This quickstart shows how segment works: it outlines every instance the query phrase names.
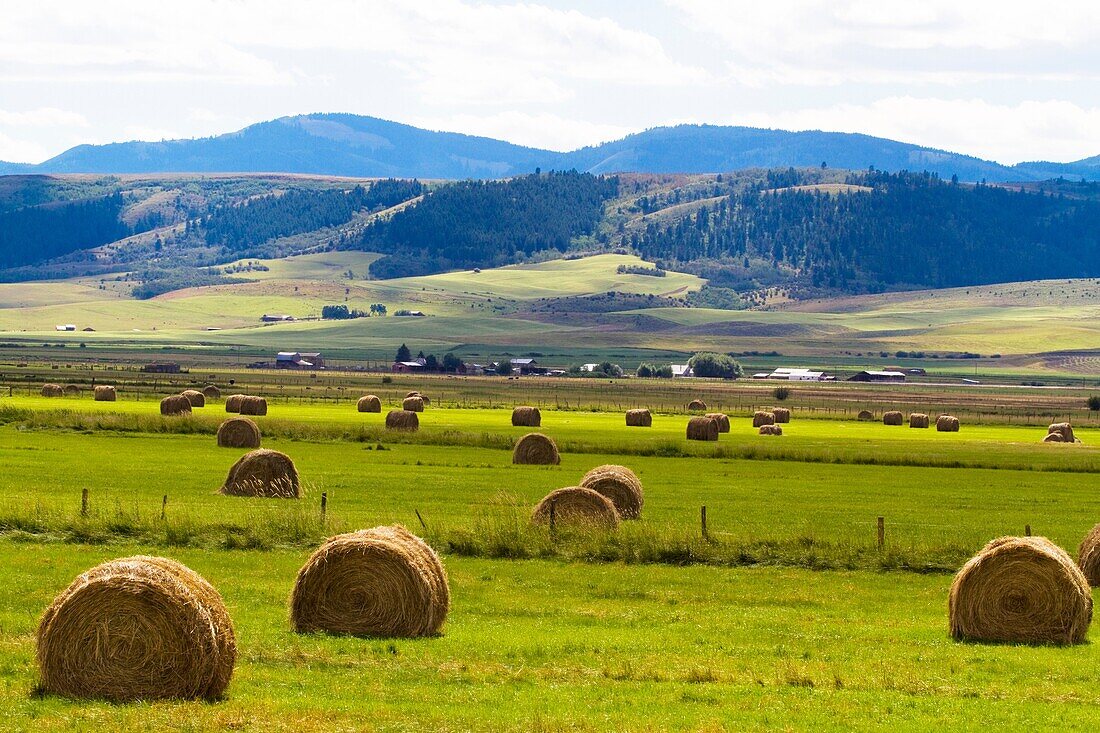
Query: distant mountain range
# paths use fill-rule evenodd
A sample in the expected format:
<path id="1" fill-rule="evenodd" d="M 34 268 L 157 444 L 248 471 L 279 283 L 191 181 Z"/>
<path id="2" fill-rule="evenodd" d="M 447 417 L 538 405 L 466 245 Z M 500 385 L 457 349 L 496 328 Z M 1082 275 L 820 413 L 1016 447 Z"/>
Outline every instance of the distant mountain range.
<path id="1" fill-rule="evenodd" d="M 151 142 L 133 142 L 77 146 L 40 164 L 0 163 L 0 174 L 71 173 L 267 172 L 436 179 L 496 178 L 531 172 L 536 168 L 595 172 L 718 173 L 753 167 L 815 167 L 825 163 L 831 168 L 928 171 L 946 178 L 956 175 L 963 181 L 1035 181 L 1062 176 L 1100 181 L 1100 155 L 1070 163 L 1033 162 L 1008 166 L 974 157 L 861 134 L 809 131 L 799 132 L 731 126 L 689 125 L 655 128 L 614 141 L 565 153 L 526 147 L 490 138 L 432 131 L 370 117 L 347 114 L 310 114 L 254 124 L 239 131 L 208 138 Z"/>

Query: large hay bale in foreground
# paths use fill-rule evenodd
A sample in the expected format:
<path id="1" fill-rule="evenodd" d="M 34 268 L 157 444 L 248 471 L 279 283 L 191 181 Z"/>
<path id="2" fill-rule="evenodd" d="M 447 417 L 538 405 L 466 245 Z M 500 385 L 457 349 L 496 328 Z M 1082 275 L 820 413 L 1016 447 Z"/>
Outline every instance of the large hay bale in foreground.
<path id="1" fill-rule="evenodd" d="M 720 433 L 730 433 L 730 421 L 728 416 L 723 413 L 707 413 L 705 417 L 712 419 L 716 422 Z"/>
<path id="2" fill-rule="evenodd" d="M 419 429 L 419 419 L 416 412 L 401 410 L 392 410 L 387 414 L 385 424 L 387 429 L 415 431 Z"/>
<path id="3" fill-rule="evenodd" d="M 260 416 L 266 416 L 268 411 L 267 400 L 263 397 L 249 395 L 245 395 L 241 397 L 239 405 L 239 412 L 241 415 Z"/>
<path id="4" fill-rule="evenodd" d="M 929 417 L 927 414 L 919 413 L 911 413 L 909 416 L 909 428 L 929 428 Z"/>
<path id="5" fill-rule="evenodd" d="M 293 462 L 287 455 L 277 451 L 265 449 L 256 449 L 242 456 L 230 469 L 225 482 L 220 491 L 222 495 L 273 498 L 299 498 L 300 494 L 299 475 Z"/>
<path id="6" fill-rule="evenodd" d="M 63 387 L 63 391 L 64 395 L 70 397 L 74 397 L 79 396 L 82 390 L 80 386 L 75 384 L 68 384 Z"/>
<path id="7" fill-rule="evenodd" d="M 958 418 L 950 415 L 940 415 L 936 421 L 936 428 L 938 432 L 959 432 L 960 422 Z"/>
<path id="8" fill-rule="evenodd" d="M 778 425 L 761 425 L 758 431 L 760 435 L 767 435 L 780 436 L 783 434 L 782 427 Z"/>
<path id="9" fill-rule="evenodd" d="M 412 412 L 423 412 L 425 405 L 424 400 L 418 396 L 406 397 L 402 403 L 402 410 Z"/>
<path id="10" fill-rule="evenodd" d="M 686 431 L 686 436 L 688 440 L 708 441 L 718 441 L 719 430 L 717 422 L 711 418 L 705 417 L 693 417 L 688 421 Z"/>
<path id="11" fill-rule="evenodd" d="M 608 464 L 596 467 L 587 472 L 580 482 L 580 486 L 591 489 L 611 500 L 619 516 L 623 519 L 639 519 L 644 501 L 644 494 L 642 485 L 636 474 L 630 468 L 620 465 Z"/>
<path id="12" fill-rule="evenodd" d="M 632 409 L 625 412 L 626 426 L 631 427 L 652 427 L 652 416 L 650 410 L 646 409 Z"/>
<path id="13" fill-rule="evenodd" d="M 449 612 L 450 596 L 447 575 L 436 553 L 423 541 L 399 525 L 373 528 L 330 538 L 312 554 L 298 574 L 290 600 L 292 625 L 298 633 L 323 632 L 378 637 L 419 637 L 439 634 Z"/>
<path id="14" fill-rule="evenodd" d="M 239 413 L 242 400 L 247 395 L 239 394 L 235 394 L 227 397 L 225 401 L 225 411 L 228 413 Z"/>
<path id="15" fill-rule="evenodd" d="M 513 452 L 513 464 L 532 465 L 560 465 L 560 454 L 553 439 L 541 433 L 528 433 L 520 438 L 516 443 Z"/>
<path id="16" fill-rule="evenodd" d="M 873 413 L 867 410 L 860 410 L 857 415 L 857 420 L 864 421 L 873 421 L 874 417 Z"/>
<path id="17" fill-rule="evenodd" d="M 774 414 L 772 412 L 760 411 L 755 411 L 753 417 L 753 427 L 758 428 L 764 425 L 770 425 L 775 424 Z"/>
<path id="18" fill-rule="evenodd" d="M 184 390 L 181 394 L 189 401 L 192 407 L 205 407 L 205 396 L 201 391 L 190 389 Z"/>
<path id="19" fill-rule="evenodd" d="M 220 699 L 229 683 L 236 659 L 236 644 L 232 624 L 220 595 L 208 582 L 185 566 L 166 558 L 138 556 L 106 562 L 85 572 L 54 600 L 41 619 L 37 633 L 37 658 L 43 691 L 72 697 L 104 699 L 117 702 L 164 699 Z"/>
<path id="20" fill-rule="evenodd" d="M 1092 597 L 1087 579 L 1066 552 L 1043 537 L 1004 537 L 992 541 L 964 566 L 955 577 L 949 596 L 950 633 L 954 638 L 979 641 L 1038 644 L 1071 644 L 1083 641 L 1092 617 Z"/>
<path id="21" fill-rule="evenodd" d="M 47 383 L 42 386 L 41 393 L 42 397 L 64 397 L 64 388 L 59 384 L 51 383 Z"/>
<path id="22" fill-rule="evenodd" d="M 1067 422 L 1061 422 L 1048 425 L 1048 435 L 1056 434 L 1060 436 L 1063 442 L 1070 443 L 1077 442 L 1071 424 Z"/>
<path id="23" fill-rule="evenodd" d="M 688 403 L 687 408 L 690 411 L 705 411 L 707 407 L 706 403 L 700 399 L 693 399 Z"/>
<path id="24" fill-rule="evenodd" d="M 787 408 L 778 407 L 772 409 L 775 424 L 786 424 L 790 422 L 790 410 Z"/>
<path id="25" fill-rule="evenodd" d="M 904 422 L 904 417 L 901 411 L 888 411 L 883 414 L 883 424 L 890 426 L 901 426 Z"/>
<path id="26" fill-rule="evenodd" d="M 357 411 L 361 413 L 381 413 L 381 403 L 380 398 L 375 395 L 371 394 L 359 398 L 357 402 Z"/>
<path id="27" fill-rule="evenodd" d="M 539 408 L 528 406 L 518 406 L 513 409 L 511 420 L 512 426 L 537 427 L 541 427 L 541 412 Z"/>
<path id="28" fill-rule="evenodd" d="M 261 444 L 261 434 L 258 426 L 254 421 L 246 417 L 231 417 L 220 424 L 217 433 L 217 443 L 218 447 L 239 448 L 248 448 L 252 449 L 259 448 Z"/>
<path id="29" fill-rule="evenodd" d="M 216 385 L 208 384 L 202 388 L 201 392 L 207 400 L 211 400 L 220 399 L 221 395 L 221 390 Z"/>
<path id="30" fill-rule="evenodd" d="M 1090 586 L 1095 587 L 1100 586 L 1100 524 L 1096 524 L 1082 541 L 1078 549 L 1078 564 Z"/>
<path id="31" fill-rule="evenodd" d="M 117 392 L 115 386 L 105 385 L 96 385 L 93 392 L 94 401 L 107 401 L 109 402 L 117 400 Z"/>
<path id="32" fill-rule="evenodd" d="M 1064 440 L 1061 434 L 1057 433 L 1048 433 L 1044 438 L 1042 442 L 1047 443 L 1063 443 Z"/>
<path id="33" fill-rule="evenodd" d="M 532 515 L 532 521 L 539 524 L 549 524 L 552 512 L 555 524 L 564 524 L 585 527 L 614 528 L 619 524 L 620 518 L 613 502 L 609 498 L 590 488 L 584 487 L 566 487 L 551 492 L 543 498 L 535 508 Z"/>
<path id="34" fill-rule="evenodd" d="M 190 400 L 182 395 L 172 395 L 161 400 L 160 407 L 160 414 L 170 416 L 191 415 L 192 407 Z"/>

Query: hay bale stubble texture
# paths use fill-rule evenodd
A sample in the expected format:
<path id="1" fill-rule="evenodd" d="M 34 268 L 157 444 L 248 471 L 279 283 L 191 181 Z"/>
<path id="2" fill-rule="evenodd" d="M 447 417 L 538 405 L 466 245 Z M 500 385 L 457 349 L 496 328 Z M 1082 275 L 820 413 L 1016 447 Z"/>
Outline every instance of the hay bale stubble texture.
<path id="1" fill-rule="evenodd" d="M 361 413 L 381 413 L 381 403 L 380 398 L 375 395 L 365 395 L 357 400 L 357 411 Z"/>
<path id="2" fill-rule="evenodd" d="M 392 410 L 387 414 L 385 424 L 387 429 L 415 431 L 419 429 L 419 419 L 416 412 L 401 410 Z"/>
<path id="3" fill-rule="evenodd" d="M 68 384 L 63 387 L 63 392 L 65 396 L 75 397 L 80 395 L 81 391 L 82 391 L 80 386 L 75 384 Z"/>
<path id="4" fill-rule="evenodd" d="M 611 500 L 619 516 L 624 520 L 639 519 L 644 502 L 644 494 L 642 485 L 636 474 L 630 468 L 620 465 L 608 464 L 596 467 L 587 472 L 580 482 L 581 487 L 592 489 Z"/>
<path id="5" fill-rule="evenodd" d="M 1078 564 L 1090 586 L 1095 587 L 1100 586 L 1100 524 L 1096 524 L 1081 542 L 1078 551 Z"/>
<path id="6" fill-rule="evenodd" d="M 548 524 L 552 513 L 555 524 L 609 528 L 614 528 L 618 526 L 620 518 L 614 504 L 609 498 L 590 488 L 582 487 L 566 487 L 551 492 L 543 498 L 535 508 L 532 515 L 532 521 L 539 524 Z"/>
<path id="7" fill-rule="evenodd" d="M 259 448 L 261 444 L 261 434 L 258 426 L 254 421 L 246 417 L 239 416 L 226 419 L 219 427 L 217 433 L 217 443 L 218 447 L 239 448 Z"/>
<path id="8" fill-rule="evenodd" d="M 693 417 L 688 421 L 686 431 L 686 436 L 688 440 L 706 441 L 718 441 L 719 430 L 717 422 L 711 418 L 705 417 Z"/>
<path id="9" fill-rule="evenodd" d="M 758 428 L 764 425 L 771 425 L 775 424 L 774 414 L 772 412 L 760 411 L 755 411 L 753 417 L 753 427 Z"/>
<path id="10" fill-rule="evenodd" d="M 1047 443 L 1063 443 L 1064 440 L 1061 434 L 1057 433 L 1048 433 L 1044 438 L 1042 442 Z"/>
<path id="11" fill-rule="evenodd" d="M 78 576 L 52 603 L 41 620 L 37 632 L 37 658 L 43 691 L 72 697 L 104 699 L 116 702 L 165 699 L 218 699 L 223 695 L 232 675 L 237 653 L 232 623 L 219 593 L 197 573 L 168 558 L 136 556 L 103 563 Z"/>
<path id="12" fill-rule="evenodd" d="M 41 393 L 42 397 L 65 397 L 64 388 L 59 384 L 51 383 L 47 383 L 42 386 Z"/>
<path id="13" fill-rule="evenodd" d="M 512 426 L 537 427 L 541 427 L 541 413 L 538 407 L 524 406 L 518 406 L 513 409 L 511 421 Z"/>
<path id="14" fill-rule="evenodd" d="M 631 427 L 652 427 L 652 417 L 651 412 L 647 409 L 632 409 L 625 412 L 626 426 Z"/>
<path id="15" fill-rule="evenodd" d="M 203 387 L 201 391 L 206 399 L 209 400 L 220 399 L 221 395 L 221 390 L 216 385 L 210 384 Z"/>
<path id="16" fill-rule="evenodd" d="M 708 413 L 704 416 L 716 421 L 720 433 L 730 433 L 730 421 L 728 416 L 723 413 Z"/>
<path id="17" fill-rule="evenodd" d="M 772 409 L 775 424 L 785 424 L 790 422 L 790 410 L 787 408 L 778 407 Z"/>
<path id="18" fill-rule="evenodd" d="M 911 413 L 909 416 L 909 428 L 929 428 L 929 417 L 927 414 L 919 413 Z"/>
<path id="19" fill-rule="evenodd" d="M 946 415 L 940 415 L 936 421 L 936 428 L 938 432 L 959 432 L 960 422 L 957 417 Z"/>
<path id="20" fill-rule="evenodd" d="M 161 400 L 160 407 L 160 414 L 167 416 L 175 416 L 190 415 L 192 411 L 190 401 L 182 395 L 172 395 Z"/>
<path id="21" fill-rule="evenodd" d="M 299 473 L 290 457 L 278 451 L 263 449 L 256 449 L 242 456 L 230 469 L 225 482 L 219 492 L 224 495 L 233 496 L 276 498 L 299 498 L 300 494 Z"/>
<path id="22" fill-rule="evenodd" d="M 690 411 L 705 411 L 707 407 L 706 403 L 702 400 L 698 399 L 692 399 L 688 404 L 687 409 Z"/>
<path id="23" fill-rule="evenodd" d="M 541 433 L 528 433 L 520 438 L 515 444 L 513 452 L 513 464 L 530 465 L 560 465 L 560 454 L 553 439 Z"/>
<path id="24" fill-rule="evenodd" d="M 436 553 L 422 540 L 398 525 L 377 527 L 332 537 L 313 553 L 299 572 L 291 596 L 291 623 L 298 633 L 323 632 L 387 638 L 439 635 L 449 611 L 450 595 L 447 575 Z"/>
<path id="25" fill-rule="evenodd" d="M 188 399 L 192 407 L 205 407 L 205 396 L 201 391 L 190 389 L 182 392 L 182 396 Z"/>
<path id="26" fill-rule="evenodd" d="M 1061 422 L 1048 425 L 1048 435 L 1059 435 L 1061 438 L 1061 442 L 1072 443 L 1077 442 L 1071 424 L 1067 422 Z"/>
<path id="27" fill-rule="evenodd" d="M 883 424 L 890 426 L 900 426 L 904 424 L 904 417 L 901 411 L 888 411 L 883 414 Z"/>
<path id="28" fill-rule="evenodd" d="M 239 412 L 241 415 L 260 416 L 266 416 L 268 411 L 268 406 L 265 398 L 257 396 L 242 395 L 239 405 Z"/>
<path id="29" fill-rule="evenodd" d="M 93 395 L 94 401 L 105 401 L 112 402 L 117 400 L 117 392 L 115 386 L 105 385 L 98 385 L 94 387 Z"/>
<path id="30" fill-rule="evenodd" d="M 762 425 L 759 429 L 759 435 L 765 435 L 780 436 L 783 434 L 782 427 L 778 425 Z"/>
<path id="31" fill-rule="evenodd" d="M 403 410 L 411 412 L 423 412 L 425 407 L 424 399 L 421 396 L 405 397 L 401 405 Z"/>
<path id="32" fill-rule="evenodd" d="M 228 413 L 239 413 L 240 409 L 241 403 L 245 395 L 241 394 L 235 394 L 227 397 L 225 401 L 225 411 Z"/>
<path id="33" fill-rule="evenodd" d="M 978 641 L 1038 644 L 1070 644 L 1084 641 L 1092 616 L 1092 600 L 1090 588 L 1085 576 L 1065 551 L 1043 537 L 1003 537 L 990 542 L 958 572 L 951 587 L 949 598 L 950 632 L 953 638 Z"/>

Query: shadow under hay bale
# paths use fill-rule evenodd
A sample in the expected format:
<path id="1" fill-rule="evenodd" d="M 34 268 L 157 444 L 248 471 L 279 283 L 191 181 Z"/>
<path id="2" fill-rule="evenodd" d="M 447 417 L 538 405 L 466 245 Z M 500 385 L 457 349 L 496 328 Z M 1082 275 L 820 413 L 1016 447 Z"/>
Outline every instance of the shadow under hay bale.
<path id="1" fill-rule="evenodd" d="M 190 389 L 182 392 L 181 395 L 187 399 L 193 408 L 198 407 L 205 407 L 205 396 L 201 391 Z"/>
<path id="2" fill-rule="evenodd" d="M 630 468 L 620 465 L 608 464 L 595 467 L 586 473 L 580 483 L 581 487 L 591 489 L 611 500 L 619 516 L 625 520 L 639 519 L 644 502 L 644 494 L 642 485 L 636 474 Z"/>
<path id="3" fill-rule="evenodd" d="M 957 417 L 946 415 L 940 415 L 936 421 L 936 428 L 938 432 L 958 432 L 960 427 L 960 422 Z"/>
<path id="4" fill-rule="evenodd" d="M 874 416 L 872 412 L 865 410 L 861 410 L 857 415 L 857 420 L 862 421 L 874 421 Z"/>
<path id="5" fill-rule="evenodd" d="M 773 412 L 755 411 L 753 417 L 753 427 L 758 428 L 764 425 L 773 425 L 775 421 Z"/>
<path id="6" fill-rule="evenodd" d="M 41 394 L 44 397 L 64 397 L 64 389 L 60 384 L 49 383 L 42 385 Z"/>
<path id="7" fill-rule="evenodd" d="M 909 416 L 909 428 L 929 428 L 929 417 L 927 414 L 917 413 L 911 413 Z"/>
<path id="8" fill-rule="evenodd" d="M 1095 587 L 1100 587 L 1100 524 L 1096 524 L 1081 542 L 1078 551 L 1078 564 L 1090 586 Z"/>
<path id="9" fill-rule="evenodd" d="M 764 435 L 781 436 L 783 433 L 782 427 L 777 425 L 762 425 L 759 429 L 759 434 Z"/>
<path id="10" fill-rule="evenodd" d="M 960 640 L 1036 644 L 1075 644 L 1084 640 L 1092 617 L 1092 600 L 1090 588 L 1085 576 L 1065 551 L 1043 537 L 1003 537 L 990 542 L 958 572 L 951 587 L 949 598 L 950 636 Z"/>
<path id="11" fill-rule="evenodd" d="M 100 401 L 113 402 L 117 400 L 117 392 L 115 386 L 105 385 L 98 385 L 94 387 L 93 395 L 94 401 Z"/>
<path id="12" fill-rule="evenodd" d="M 357 411 L 361 413 L 381 413 L 381 403 L 380 398 L 375 395 L 371 394 L 359 398 L 357 402 Z"/>
<path id="13" fill-rule="evenodd" d="M 233 417 L 222 422 L 217 431 L 217 443 L 218 447 L 239 448 L 259 448 L 261 444 L 261 434 L 258 426 L 254 421 L 246 417 Z"/>
<path id="14" fill-rule="evenodd" d="M 219 493 L 228 496 L 236 496 L 274 498 L 299 498 L 300 494 L 299 476 L 293 461 L 286 455 L 277 451 L 265 449 L 258 449 L 245 454 L 231 467 L 225 482 Z"/>
<path id="15" fill-rule="evenodd" d="M 419 427 L 419 419 L 416 412 L 401 410 L 392 410 L 387 414 L 385 424 L 387 429 L 399 430 L 416 431 Z"/>
<path id="16" fill-rule="evenodd" d="M 705 415 L 705 417 L 712 419 L 718 424 L 719 433 L 730 433 L 730 421 L 728 416 L 723 413 L 709 413 Z"/>
<path id="17" fill-rule="evenodd" d="M 890 426 L 900 426 L 904 424 L 904 417 L 901 411 L 888 411 L 883 414 L 883 424 Z"/>
<path id="18" fill-rule="evenodd" d="M 212 384 L 210 384 L 203 387 L 201 391 L 204 396 L 207 400 L 211 400 L 220 399 L 221 395 L 220 388 Z"/>
<path id="19" fill-rule="evenodd" d="M 160 405 L 160 414 L 167 416 L 173 416 L 190 415 L 192 411 L 191 403 L 187 398 L 182 395 L 172 395 L 161 400 Z"/>
<path id="20" fill-rule="evenodd" d="M 1077 442 L 1073 429 L 1070 423 L 1066 422 L 1061 422 L 1048 425 L 1048 436 L 1052 435 L 1056 435 L 1060 436 L 1061 442 L 1072 443 Z"/>
<path id="21" fill-rule="evenodd" d="M 220 699 L 230 682 L 237 654 L 234 630 L 221 596 L 207 581 L 184 565 L 166 558 L 138 556 L 106 562 L 85 572 L 54 600 L 41 619 L 37 632 L 37 658 L 43 691 L 78 698 L 103 699 L 116 702 L 168 699 Z"/>
<path id="22" fill-rule="evenodd" d="M 239 412 L 241 415 L 260 416 L 266 416 L 268 411 L 268 406 L 265 398 L 257 396 L 242 395 L 239 405 Z"/>
<path id="23" fill-rule="evenodd" d="M 688 421 L 686 431 L 686 436 L 688 440 L 706 441 L 717 441 L 719 434 L 718 425 L 716 421 L 711 418 L 705 417 L 693 417 Z"/>
<path id="24" fill-rule="evenodd" d="M 425 407 L 425 403 L 422 397 L 415 396 L 413 397 L 406 397 L 402 403 L 402 410 L 412 412 L 423 412 Z"/>
<path id="25" fill-rule="evenodd" d="M 541 412 L 538 407 L 522 406 L 518 406 L 513 409 L 511 420 L 512 426 L 523 427 L 541 427 Z"/>
<path id="26" fill-rule="evenodd" d="M 787 408 L 778 407 L 772 409 L 775 424 L 785 424 L 790 422 L 790 410 Z"/>
<path id="27" fill-rule="evenodd" d="M 227 397 L 225 401 L 225 411 L 228 413 L 239 413 L 240 411 L 241 403 L 245 395 L 241 394 L 235 394 Z"/>
<path id="28" fill-rule="evenodd" d="M 693 399 L 688 403 L 687 408 L 690 411 L 705 411 L 707 407 L 706 403 L 702 400 L 698 399 Z"/>
<path id="29" fill-rule="evenodd" d="M 520 438 L 516 443 L 513 452 L 513 464 L 528 465 L 560 465 L 560 454 L 553 439 L 541 433 L 528 433 Z"/>
<path id="30" fill-rule="evenodd" d="M 625 412 L 626 426 L 631 427 L 652 427 L 652 417 L 651 412 L 647 409 L 632 409 Z"/>
<path id="31" fill-rule="evenodd" d="M 400 525 L 373 528 L 330 538 L 313 553 L 299 572 L 291 596 L 291 623 L 298 633 L 323 632 L 387 638 L 406 638 L 439 635 L 449 611 L 450 597 L 448 579 L 442 563 L 432 548 Z"/>
<path id="32" fill-rule="evenodd" d="M 541 500 L 532 513 L 532 521 L 538 524 L 549 524 L 552 513 L 555 524 L 606 529 L 618 527 L 620 517 L 611 499 L 588 487 L 567 487 L 552 491 Z"/>

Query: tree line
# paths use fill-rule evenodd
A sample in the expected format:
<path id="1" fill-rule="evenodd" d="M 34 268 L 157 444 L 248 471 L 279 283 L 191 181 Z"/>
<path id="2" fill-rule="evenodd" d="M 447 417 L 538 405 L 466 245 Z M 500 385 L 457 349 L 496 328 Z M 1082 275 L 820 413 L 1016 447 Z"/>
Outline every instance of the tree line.
<path id="1" fill-rule="evenodd" d="M 125 204 L 122 194 L 117 192 L 109 195 L 70 202 L 45 204 L 0 213 L 0 267 L 6 268 L 35 263 L 84 249 L 93 248 L 131 235 L 136 231 L 121 220 L 120 215 Z"/>

